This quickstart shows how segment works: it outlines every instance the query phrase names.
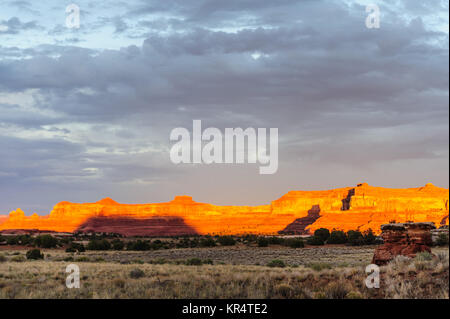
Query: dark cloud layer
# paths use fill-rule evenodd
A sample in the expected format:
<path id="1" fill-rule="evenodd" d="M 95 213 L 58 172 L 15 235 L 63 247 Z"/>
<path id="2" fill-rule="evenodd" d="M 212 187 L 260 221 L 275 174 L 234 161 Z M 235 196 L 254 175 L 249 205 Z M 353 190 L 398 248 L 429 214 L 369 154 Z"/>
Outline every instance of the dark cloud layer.
<path id="1" fill-rule="evenodd" d="M 395 187 L 418 186 L 430 182 L 448 188 L 448 33 L 429 26 L 430 17 L 446 8 L 399 1 L 394 4 L 382 3 L 381 29 L 367 29 L 364 24 L 366 15 L 364 6 L 340 2 L 300 1 L 180 1 L 129 2 L 124 12 L 101 20 L 111 25 L 112 34 L 144 37 L 141 45 L 124 46 L 118 50 L 101 50 L 83 47 L 46 44 L 22 49 L 1 44 L 0 49 L 0 188 L 1 194 L 0 211 L 5 212 L 19 206 L 40 211 L 61 200 L 90 201 L 109 195 L 123 202 L 164 201 L 179 193 L 191 194 L 198 200 L 220 203 L 265 203 L 292 189 L 330 188 L 350 185 L 363 181 L 378 185 Z M 169 132 L 177 126 L 191 127 L 193 119 L 201 119 L 206 127 L 278 127 L 280 134 L 280 169 L 274 176 L 260 176 L 255 165 L 176 166 L 169 161 Z M 17 18 L 10 18 L 11 32 L 27 27 Z M 90 32 L 84 27 L 79 36 Z"/>

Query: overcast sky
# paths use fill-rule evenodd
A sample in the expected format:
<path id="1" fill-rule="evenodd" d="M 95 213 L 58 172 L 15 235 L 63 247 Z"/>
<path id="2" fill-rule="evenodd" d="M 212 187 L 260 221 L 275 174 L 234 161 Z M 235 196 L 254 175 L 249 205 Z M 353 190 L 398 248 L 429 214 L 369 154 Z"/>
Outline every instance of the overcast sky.
<path id="1" fill-rule="evenodd" d="M 20 207 L 29 215 L 34 212 L 46 215 L 58 201 L 93 202 L 108 196 L 122 203 L 168 202 L 176 195 L 191 195 L 197 201 L 218 204 L 267 204 L 290 190 L 332 189 L 364 182 L 383 187 L 417 187 L 429 182 L 448 189 L 449 181 L 449 64 L 448 1 L 397 1 L 241 0 L 73 1 L 81 8 L 80 29 L 70 29 L 65 26 L 67 1 L 0 1 L 0 215 Z M 203 127 L 277 127 L 279 131 L 279 169 L 275 175 L 259 175 L 258 165 L 175 165 L 170 160 L 170 131 L 176 127 L 192 128 L 192 119 L 201 119 Z M 376 3 L 381 11 L 380 28 L 366 28 L 367 3 Z"/>

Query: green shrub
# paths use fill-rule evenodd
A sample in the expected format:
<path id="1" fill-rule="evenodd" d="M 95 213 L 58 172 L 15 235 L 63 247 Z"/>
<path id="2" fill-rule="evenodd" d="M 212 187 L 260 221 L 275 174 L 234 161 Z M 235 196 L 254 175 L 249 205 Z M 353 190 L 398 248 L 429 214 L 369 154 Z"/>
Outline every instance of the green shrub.
<path id="1" fill-rule="evenodd" d="M 312 245 L 318 246 L 319 245 L 324 245 L 324 242 L 321 237 L 318 237 L 314 235 L 314 236 L 309 237 L 307 240 L 307 244 Z"/>
<path id="2" fill-rule="evenodd" d="M 302 248 L 304 247 L 304 243 L 302 239 L 300 238 L 289 238 L 291 239 L 287 239 L 285 243 L 286 245 L 287 246 L 291 248 Z"/>
<path id="3" fill-rule="evenodd" d="M 372 229 L 370 229 L 365 232 L 364 231 L 363 238 L 364 244 L 369 245 L 373 245 L 377 243 L 377 238 L 375 234 L 373 233 Z"/>
<path id="4" fill-rule="evenodd" d="M 35 242 L 35 243 L 38 247 L 45 248 L 55 248 L 58 244 L 58 239 L 50 235 L 46 234 L 47 235 L 41 235 L 36 237 Z"/>
<path id="5" fill-rule="evenodd" d="M 285 265 L 284 261 L 277 259 L 271 261 L 266 265 L 269 267 L 278 267 L 282 268 L 286 267 L 286 263 Z"/>
<path id="6" fill-rule="evenodd" d="M 131 277 L 129 278 L 138 279 L 144 277 L 145 275 L 144 271 L 140 270 L 142 269 L 134 268 L 136 269 L 131 270 L 129 276 Z"/>
<path id="7" fill-rule="evenodd" d="M 449 244 L 449 235 L 444 233 L 440 233 L 436 241 L 436 246 L 448 246 Z"/>
<path id="8" fill-rule="evenodd" d="M 334 230 L 333 230 L 330 235 L 329 239 L 327 240 L 327 244 L 343 244 L 347 243 L 347 237 L 344 231 Z"/>
<path id="9" fill-rule="evenodd" d="M 319 239 L 323 242 L 326 242 L 329 238 L 330 237 L 330 233 L 328 229 L 324 228 L 318 228 L 314 233 L 314 237 L 318 238 Z"/>
<path id="10" fill-rule="evenodd" d="M 18 237 L 16 236 L 10 236 L 6 237 L 7 246 L 8 245 L 18 245 L 19 243 Z"/>
<path id="11" fill-rule="evenodd" d="M 140 251 L 146 251 L 151 249 L 151 246 L 149 241 L 146 241 L 139 240 L 135 241 L 131 241 L 127 243 L 127 250 Z"/>
<path id="12" fill-rule="evenodd" d="M 347 233 L 347 240 L 350 245 L 355 246 L 359 246 L 364 244 L 364 239 L 362 233 L 358 231 L 350 230 Z"/>
<path id="13" fill-rule="evenodd" d="M 216 243 L 213 238 L 209 237 L 205 237 L 205 238 L 200 239 L 199 244 L 200 247 L 212 247 L 216 246 Z"/>
<path id="14" fill-rule="evenodd" d="M 269 246 L 270 245 L 284 245 L 286 244 L 286 240 L 285 239 L 280 237 L 273 236 L 268 238 L 267 238 Z"/>
<path id="15" fill-rule="evenodd" d="M 34 260 L 43 259 L 44 257 L 44 256 L 39 249 L 34 249 L 27 251 L 26 256 L 26 258 L 29 260 Z"/>
<path id="16" fill-rule="evenodd" d="M 264 237 L 260 237 L 257 239 L 257 243 L 258 247 L 268 247 L 269 243 L 268 239 Z"/>
<path id="17" fill-rule="evenodd" d="M 232 246 L 236 244 L 236 240 L 231 236 L 219 236 L 217 240 L 220 245 L 225 246 Z"/>
<path id="18" fill-rule="evenodd" d="M 320 271 L 326 269 L 330 269 L 333 267 L 330 264 L 326 263 L 310 263 L 312 264 L 308 264 L 308 267 L 316 271 Z"/>
<path id="19" fill-rule="evenodd" d="M 2 254 L 0 254 L 0 263 L 8 261 L 7 260 L 7 258 Z"/>
<path id="20" fill-rule="evenodd" d="M 77 252 L 84 252 L 85 250 L 85 248 L 83 244 L 77 243 L 72 242 L 66 250 L 66 252 L 72 252 L 70 253 Z"/>
<path id="21" fill-rule="evenodd" d="M 418 253 L 417 252 L 415 259 L 419 261 L 429 261 L 433 259 L 433 255 L 430 253 L 426 251 Z"/>
<path id="22" fill-rule="evenodd" d="M 88 242 L 87 249 L 90 250 L 109 250 L 111 247 L 111 245 L 108 240 L 104 239 L 99 240 L 95 239 Z"/>
<path id="23" fill-rule="evenodd" d="M 110 243 L 112 244 L 112 248 L 113 250 L 117 250 L 119 251 L 124 249 L 125 245 L 125 243 L 119 239 L 115 239 Z"/>

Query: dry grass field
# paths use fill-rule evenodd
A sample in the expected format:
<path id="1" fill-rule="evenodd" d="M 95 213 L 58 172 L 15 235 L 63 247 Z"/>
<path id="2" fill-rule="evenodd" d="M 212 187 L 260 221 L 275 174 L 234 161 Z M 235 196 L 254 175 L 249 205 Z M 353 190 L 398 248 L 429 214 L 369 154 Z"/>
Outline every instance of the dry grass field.
<path id="1" fill-rule="evenodd" d="M 342 246 L 297 249 L 279 248 L 238 248 L 182 249 L 142 252 L 86 252 L 78 255 L 68 254 L 61 250 L 44 250 L 45 260 L 25 261 L 25 250 L 0 251 L 0 298 L 334 298 L 449 298 L 449 259 L 448 248 L 434 248 L 435 257 L 431 259 L 418 258 L 412 259 L 399 257 L 388 265 L 381 267 L 381 289 L 367 289 L 363 281 L 366 277 L 365 268 L 370 262 L 374 247 L 350 247 Z M 68 289 L 65 284 L 67 274 L 64 269 L 72 262 L 80 267 L 81 289 Z M 213 264 L 189 265 L 182 261 L 192 258 L 210 259 Z M 265 265 L 273 259 L 283 260 L 285 267 L 269 267 Z"/>
<path id="2" fill-rule="evenodd" d="M 166 249 L 151 251 L 88 251 L 81 253 L 68 254 L 62 250 L 43 250 L 46 260 L 51 261 L 64 261 L 68 258 L 72 257 L 74 261 L 81 260 L 115 262 L 124 264 L 129 263 L 152 263 L 164 261 L 167 263 L 175 263 L 184 261 L 193 258 L 198 258 L 202 260 L 210 260 L 215 264 L 248 265 L 258 265 L 263 266 L 275 259 L 283 260 L 287 266 L 304 266 L 316 263 L 325 263 L 334 266 L 350 266 L 369 265 L 372 258 L 374 250 L 374 246 L 355 246 L 355 247 L 340 245 L 333 246 L 329 245 L 321 247 L 294 249 L 280 246 L 262 247 L 250 247 L 243 245 L 237 245 L 228 247 L 195 248 Z"/>

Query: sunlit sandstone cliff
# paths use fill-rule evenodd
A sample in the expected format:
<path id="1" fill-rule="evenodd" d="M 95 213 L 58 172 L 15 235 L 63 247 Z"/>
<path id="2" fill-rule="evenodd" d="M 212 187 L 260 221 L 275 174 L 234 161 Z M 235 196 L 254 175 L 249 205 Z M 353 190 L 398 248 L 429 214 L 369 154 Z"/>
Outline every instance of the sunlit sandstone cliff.
<path id="1" fill-rule="evenodd" d="M 275 234 L 280 232 L 295 233 L 306 233 L 321 228 L 349 230 L 354 229 L 364 230 L 371 229 L 379 234 L 381 225 L 392 221 L 401 222 L 411 221 L 420 222 L 434 222 L 437 226 L 448 223 L 448 210 L 449 190 L 428 184 L 421 188 L 391 189 L 360 184 L 356 186 L 324 191 L 291 191 L 269 205 L 255 206 L 219 206 L 196 202 L 187 196 L 177 196 L 172 202 L 152 204 L 120 204 L 108 198 L 95 203 L 80 204 L 65 202 L 58 203 L 48 216 L 33 215 L 27 218 L 20 209 L 10 213 L 9 218 L 5 220 L 0 219 L 0 230 L 9 229 L 31 229 L 50 230 L 62 232 L 85 231 L 114 232 L 126 235 L 156 235 L 190 233 L 207 234 Z"/>

